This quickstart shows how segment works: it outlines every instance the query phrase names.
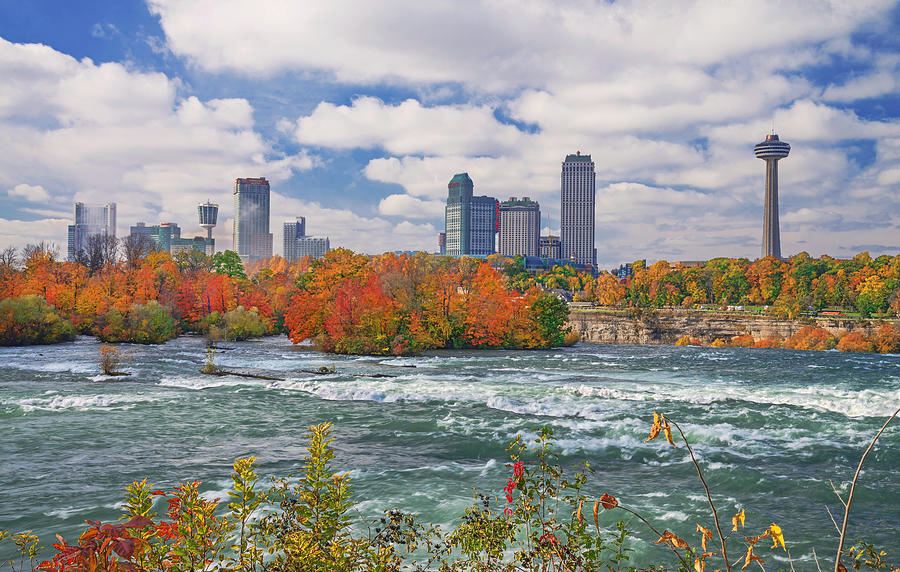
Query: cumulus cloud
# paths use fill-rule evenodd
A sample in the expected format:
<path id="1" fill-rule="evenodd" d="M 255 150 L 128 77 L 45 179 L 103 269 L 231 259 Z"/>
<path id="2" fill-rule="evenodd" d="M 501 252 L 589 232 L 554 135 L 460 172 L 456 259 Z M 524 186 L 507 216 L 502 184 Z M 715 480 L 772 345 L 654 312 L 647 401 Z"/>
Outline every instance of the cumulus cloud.
<path id="1" fill-rule="evenodd" d="M 541 202 L 545 228 L 558 228 L 560 161 L 575 150 L 591 154 L 597 165 L 598 254 L 604 265 L 644 257 L 692 258 L 758 255 L 764 170 L 751 149 L 774 125 L 793 150 L 780 166 L 785 250 L 847 255 L 854 244 L 893 244 L 900 221 L 900 123 L 893 109 L 876 115 L 852 103 L 897 93 L 897 57 L 884 42 L 864 43 L 863 36 L 890 36 L 893 0 L 722 3 L 710 0 L 681 3 L 622 1 L 472 0 L 460 11 L 458 3 L 387 0 L 376 10 L 358 0 L 299 3 L 281 0 L 147 0 L 165 35 L 164 52 L 187 62 L 192 73 L 225 73 L 232 77 L 328 84 L 329 98 L 301 111 L 279 108 L 273 137 L 300 149 L 286 154 L 262 134 L 249 101 L 241 98 L 203 99 L 190 95 L 181 80 L 116 64 L 80 61 L 43 46 L 0 43 L 0 69 L 8 79 L 0 89 L 0 184 L 10 189 L 24 181 L 68 198 L 98 199 L 123 192 L 119 218 L 192 212 L 194 202 L 229 192 L 234 176 L 268 176 L 279 196 L 279 216 L 307 215 L 313 233 L 331 235 L 333 243 L 369 251 L 433 247 L 450 176 L 466 170 L 475 181 L 475 192 L 502 198 L 527 195 Z M 397 187 L 358 205 L 356 213 L 331 207 L 327 194 L 291 199 L 294 172 L 328 166 L 330 157 L 341 154 L 361 160 L 364 179 Z M 833 66 L 840 71 L 823 82 L 820 70 Z M 273 216 L 274 233 L 282 226 Z"/>
<path id="2" fill-rule="evenodd" d="M 51 195 L 62 205 L 77 200 L 101 203 L 117 201 L 120 233 L 139 220 L 155 223 L 159 215 L 180 222 L 188 233 L 196 229 L 196 204 L 210 196 L 222 205 L 222 218 L 229 216 L 231 187 L 235 177 L 263 175 L 277 183 L 287 180 L 293 172 L 313 168 L 318 160 L 303 149 L 294 155 L 279 154 L 253 127 L 253 110 L 245 99 L 215 99 L 203 101 L 193 96 L 179 97 L 180 81 L 159 73 L 134 71 L 116 63 L 96 64 L 87 58 L 80 61 L 42 45 L 15 44 L 0 39 L 0 73 L 9 78 L 0 89 L 0 184 L 12 188 L 7 194 L 34 202 L 47 201 Z M 54 241 L 63 243 L 66 235 L 65 223 L 57 226 Z"/>
<path id="3" fill-rule="evenodd" d="M 21 198 L 30 202 L 44 202 L 50 199 L 50 195 L 41 185 L 30 185 L 22 183 L 24 184 L 19 184 L 7 191 L 7 195 L 14 198 Z"/>
<path id="4" fill-rule="evenodd" d="M 765 59 L 775 53 L 848 35 L 863 23 L 879 20 L 893 5 L 887 0 L 723 3 L 710 0 L 696 0 L 690 3 L 636 2 L 597 3 L 580 0 L 549 2 L 538 0 L 473 0 L 461 11 L 457 2 L 443 1 L 423 3 L 410 0 L 385 0 L 376 11 L 367 3 L 356 0 L 299 3 L 277 0 L 249 4 L 236 0 L 148 0 L 152 11 L 158 15 L 172 51 L 208 70 L 270 75 L 285 70 L 322 71 L 343 82 L 397 81 L 424 84 L 456 81 L 477 89 L 494 91 L 576 82 L 630 68 L 642 62 L 657 61 L 664 67 L 684 64 L 703 66 L 754 56 Z M 236 37 L 253 37 L 253 42 L 235 42 Z"/>

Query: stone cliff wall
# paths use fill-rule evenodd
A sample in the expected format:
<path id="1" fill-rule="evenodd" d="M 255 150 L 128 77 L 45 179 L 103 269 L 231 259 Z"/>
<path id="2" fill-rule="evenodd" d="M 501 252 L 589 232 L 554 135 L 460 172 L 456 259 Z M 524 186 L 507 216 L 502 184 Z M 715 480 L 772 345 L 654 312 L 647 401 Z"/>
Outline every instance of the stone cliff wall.
<path id="1" fill-rule="evenodd" d="M 750 334 L 756 339 L 772 337 L 787 338 L 805 325 L 814 325 L 825 329 L 835 335 L 842 335 L 850 331 L 859 331 L 868 336 L 885 321 L 881 320 L 858 320 L 834 318 L 815 318 L 791 320 L 751 315 L 714 312 L 667 310 L 648 310 L 641 312 L 624 312 L 590 309 L 571 309 L 569 324 L 580 333 L 583 341 L 592 343 L 635 344 L 672 344 L 683 335 L 698 338 L 705 343 L 710 343 L 717 338 L 728 340 L 734 336 Z"/>

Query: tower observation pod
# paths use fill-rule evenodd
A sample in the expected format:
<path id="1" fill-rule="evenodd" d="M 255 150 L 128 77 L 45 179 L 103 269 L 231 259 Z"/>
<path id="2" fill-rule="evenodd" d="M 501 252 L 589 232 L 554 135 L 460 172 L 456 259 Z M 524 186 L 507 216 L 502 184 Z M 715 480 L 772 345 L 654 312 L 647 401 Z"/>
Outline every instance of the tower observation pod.
<path id="1" fill-rule="evenodd" d="M 780 141 L 778 135 L 774 133 L 766 136 L 766 140 L 754 146 L 755 156 L 766 162 L 765 196 L 763 229 L 762 252 L 763 257 L 770 256 L 781 259 L 780 229 L 779 224 L 778 167 L 778 161 L 788 156 L 791 147 L 787 142 Z"/>
<path id="2" fill-rule="evenodd" d="M 198 204 L 198 211 L 200 226 L 207 230 L 207 239 L 212 239 L 212 231 L 217 223 L 217 217 L 219 205 L 210 202 Z"/>

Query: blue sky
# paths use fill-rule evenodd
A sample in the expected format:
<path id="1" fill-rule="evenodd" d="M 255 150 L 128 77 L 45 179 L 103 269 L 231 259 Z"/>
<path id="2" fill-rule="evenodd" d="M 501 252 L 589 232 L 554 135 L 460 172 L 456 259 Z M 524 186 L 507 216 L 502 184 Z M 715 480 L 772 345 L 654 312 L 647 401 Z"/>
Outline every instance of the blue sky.
<path id="1" fill-rule="evenodd" d="M 194 204 L 209 198 L 223 205 L 216 236 L 220 247 L 230 245 L 231 183 L 236 176 L 267 176 L 273 183 L 272 225 L 278 253 L 281 221 L 306 215 L 309 232 L 329 235 L 333 244 L 368 252 L 436 248 L 447 182 L 455 172 L 469 171 L 479 192 L 501 198 L 528 195 L 541 202 L 545 231 L 558 229 L 560 160 L 574 150 L 592 154 L 597 165 L 597 258 L 605 267 L 638 258 L 699 259 L 715 256 L 759 256 L 764 168 L 751 149 L 773 126 L 794 149 L 781 166 L 783 251 L 847 256 L 861 250 L 896 254 L 900 245 L 900 12 L 897 2 L 713 2 L 473 1 L 462 11 L 457 2 L 388 0 L 378 3 L 344 0 L 296 3 L 285 0 L 163 0 L 72 3 L 40 0 L 0 3 L 0 66 L 6 79 L 0 91 L 0 244 L 50 240 L 63 245 L 73 200 L 119 203 L 119 234 L 136 222 L 176 221 L 189 233 L 197 231 Z"/>

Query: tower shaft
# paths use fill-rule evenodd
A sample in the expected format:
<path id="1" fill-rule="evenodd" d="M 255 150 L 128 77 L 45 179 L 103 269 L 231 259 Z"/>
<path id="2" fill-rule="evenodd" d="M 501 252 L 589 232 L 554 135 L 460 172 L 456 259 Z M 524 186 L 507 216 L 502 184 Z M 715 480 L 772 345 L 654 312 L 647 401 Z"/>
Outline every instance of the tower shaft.
<path id="1" fill-rule="evenodd" d="M 768 158 L 766 162 L 766 173 L 762 253 L 763 257 L 769 256 L 781 259 L 781 251 L 779 217 L 778 174 L 778 158 Z"/>

